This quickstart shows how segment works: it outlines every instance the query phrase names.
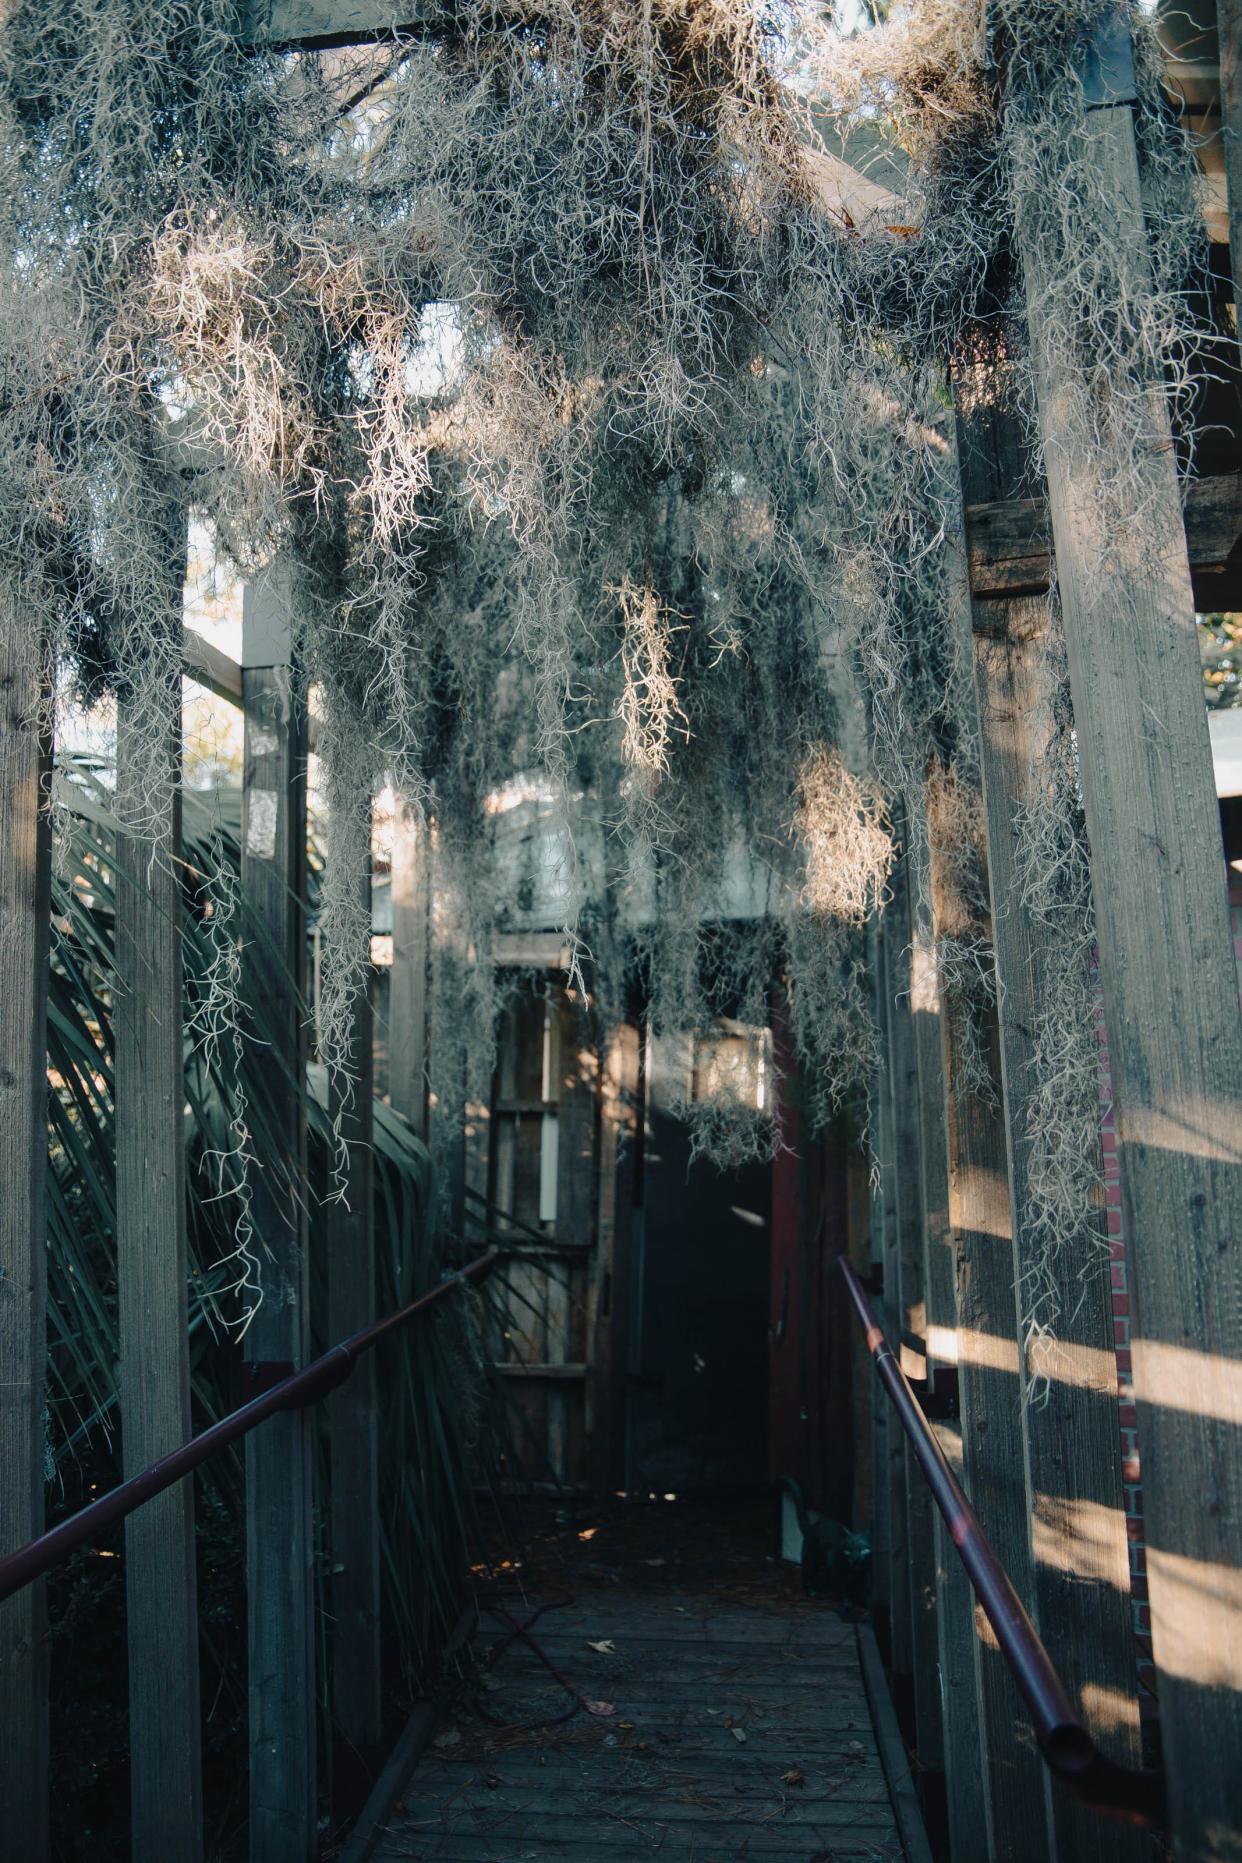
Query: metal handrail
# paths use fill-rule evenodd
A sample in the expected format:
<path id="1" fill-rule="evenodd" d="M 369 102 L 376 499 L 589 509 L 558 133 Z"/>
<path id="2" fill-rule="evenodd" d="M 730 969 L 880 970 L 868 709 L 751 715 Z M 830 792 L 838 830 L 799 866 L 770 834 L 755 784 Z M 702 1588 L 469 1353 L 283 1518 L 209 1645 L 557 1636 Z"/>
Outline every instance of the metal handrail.
<path id="1" fill-rule="evenodd" d="M 114 1525 L 275 1413 L 307 1407 L 349 1379 L 359 1358 L 446 1295 L 457 1283 L 476 1281 L 491 1271 L 502 1251 L 491 1250 L 400 1309 L 342 1341 L 302 1369 L 291 1374 L 42 1535 L 0 1560 L 0 1603 L 20 1591 L 95 1536 Z"/>
<path id="2" fill-rule="evenodd" d="M 1017 1686 L 1028 1706 L 1039 1747 L 1052 1773 L 1093 1809 L 1126 1823 L 1160 1828 L 1164 1822 L 1163 1780 L 1160 1774 L 1123 1767 L 1100 1752 L 1078 1713 L 1014 1587 L 987 1538 L 885 1336 L 859 1278 L 847 1259 L 840 1257 L 840 1265 L 880 1378 L 891 1400 Z"/>

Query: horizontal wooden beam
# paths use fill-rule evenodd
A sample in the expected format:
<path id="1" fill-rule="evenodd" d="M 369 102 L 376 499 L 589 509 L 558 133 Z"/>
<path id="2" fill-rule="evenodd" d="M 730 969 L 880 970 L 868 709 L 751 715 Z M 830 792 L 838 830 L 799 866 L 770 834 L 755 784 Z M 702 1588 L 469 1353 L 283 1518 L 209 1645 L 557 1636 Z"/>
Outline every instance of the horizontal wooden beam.
<path id="1" fill-rule="evenodd" d="M 583 1363 L 551 1363 L 497 1362 L 493 1368 L 501 1376 L 543 1380 L 580 1380 L 586 1377 L 587 1366 Z"/>
<path id="2" fill-rule="evenodd" d="M 217 696 L 240 706 L 242 702 L 242 675 L 240 665 L 232 660 L 220 649 L 197 632 L 187 628 L 184 632 L 183 667 L 184 674 Z"/>
<path id="3" fill-rule="evenodd" d="M 370 43 L 404 32 L 416 31 L 434 9 L 423 0 L 243 0 L 240 34 L 245 42 L 258 45 L 328 47 Z"/>
<path id="4" fill-rule="evenodd" d="M 967 506 L 966 520 L 972 594 L 980 597 L 1042 594 L 1048 588 L 1051 557 L 1051 528 L 1045 501 L 1028 498 Z M 1242 605 L 1242 473 L 1195 478 L 1187 486 L 1184 511 L 1188 552 L 1199 610 L 1218 608 L 1232 609 Z"/>
<path id="5" fill-rule="evenodd" d="M 242 702 L 242 667 L 203 636 L 188 628 L 184 630 L 183 674 L 222 699 L 240 706 Z M 313 754 L 317 749 L 319 722 L 317 715 L 312 711 L 308 718 L 307 747 Z"/>

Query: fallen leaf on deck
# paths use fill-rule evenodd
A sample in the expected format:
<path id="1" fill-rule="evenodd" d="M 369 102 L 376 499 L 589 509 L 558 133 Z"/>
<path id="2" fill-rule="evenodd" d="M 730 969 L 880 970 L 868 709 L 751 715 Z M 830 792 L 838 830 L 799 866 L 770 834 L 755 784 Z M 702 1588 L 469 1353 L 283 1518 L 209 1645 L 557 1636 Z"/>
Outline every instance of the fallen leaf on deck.
<path id="1" fill-rule="evenodd" d="M 436 1737 L 433 1744 L 437 1749 L 442 1751 L 459 1745 L 462 1737 L 459 1730 L 454 1728 L 446 1731 Z"/>
<path id="2" fill-rule="evenodd" d="M 615 1644 L 610 1638 L 597 1641 L 587 1640 L 587 1646 L 599 1653 L 606 1654 L 615 1653 Z"/>
<path id="3" fill-rule="evenodd" d="M 730 1730 L 736 1740 L 740 1743 L 745 1743 L 747 1739 L 747 1735 L 744 1728 L 737 1726 L 731 1726 Z"/>
<path id="4" fill-rule="evenodd" d="M 800 1767 L 794 1766 L 782 1775 L 782 1783 L 791 1787 L 799 1787 L 804 1786 L 806 1782 L 804 1773 Z"/>
<path id="5" fill-rule="evenodd" d="M 615 1704 L 600 1700 L 586 1700 L 583 1704 L 587 1712 L 597 1717 L 610 1717 L 616 1713 Z"/>

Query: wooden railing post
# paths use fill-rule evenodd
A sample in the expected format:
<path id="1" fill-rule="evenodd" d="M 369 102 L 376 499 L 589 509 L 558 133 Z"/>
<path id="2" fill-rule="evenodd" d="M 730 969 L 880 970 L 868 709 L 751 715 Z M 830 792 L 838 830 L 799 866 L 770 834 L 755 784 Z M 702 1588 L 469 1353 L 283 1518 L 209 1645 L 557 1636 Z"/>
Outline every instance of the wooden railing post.
<path id="1" fill-rule="evenodd" d="M 1033 1514 L 1036 1619 L 1050 1655 L 1103 1752 L 1127 1767 L 1140 1764 L 1136 1663 L 1131 1623 L 1128 1545 L 1120 1460 L 1113 1319 L 1099 1140 L 1099 1206 L 1083 1210 L 1076 1242 L 1043 1255 L 1042 1274 L 1055 1282 L 1057 1339 L 1050 1345 L 1047 1389 L 1023 1410 Z M 1043 746 L 1037 733 L 1049 716 L 1047 681 L 1048 603 L 1035 599 L 974 604 L 974 642 L 997 972 L 1001 1050 L 1017 1281 L 1021 1287 L 1034 1272 L 1027 1128 L 1033 1090 L 1033 1037 L 1055 983 L 1016 868 L 1017 818 L 1022 809 L 1038 810 Z M 1102 1827 L 1070 1794 L 1056 1794 L 1054 1806 L 1061 1849 L 1071 1855 L 1090 1844 L 1099 1857 L 1133 1854 L 1141 1838 L 1114 1825 Z M 1024 1383 L 1031 1369 L 1020 1356 Z"/>
<path id="2" fill-rule="evenodd" d="M 0 1532 L 6 1552 L 37 1536 L 44 1526 L 46 1315 L 45 1181 L 48 1157 L 46 1020 L 49 922 L 50 842 L 42 791 L 50 777 L 51 747 L 41 729 L 44 667 L 36 610 L 8 577 L 0 586 L 0 1186 L 0 1444 Z M 48 1848 L 48 1674 L 45 1590 L 41 1580 L 0 1605 L 0 1826 L 8 1855 L 42 1863 Z"/>
<path id="3" fill-rule="evenodd" d="M 1221 126 L 1224 143 L 1229 219 L 1229 232 L 1237 333 L 1242 340 L 1242 0 L 1217 0 Z"/>
<path id="4" fill-rule="evenodd" d="M 892 935 L 884 940 L 886 1029 L 894 1141 L 898 1282 L 892 1307 L 897 1348 L 908 1377 L 925 1379 L 928 1358 L 915 1342 L 926 1344 L 926 1318 L 920 1127 L 922 1112 L 910 987 L 909 876 L 903 824 L 899 819 L 887 914 Z M 907 1550 L 907 1569 L 902 1575 L 909 1600 L 916 1742 L 920 1769 L 930 1776 L 944 1772 L 944 1743 L 939 1682 L 932 1498 L 903 1436 Z"/>
<path id="5" fill-rule="evenodd" d="M 300 993 L 305 974 L 306 716 L 292 679 L 286 599 L 275 572 L 244 591 L 242 673 L 245 731 L 241 884 L 256 935 L 243 951 L 243 992 L 258 1034 L 273 1050 L 265 1071 L 265 1122 L 278 1155 L 260 1160 L 252 1180 L 252 1210 L 263 1298 L 246 1337 L 246 1358 L 255 1385 L 271 1380 L 277 1366 L 299 1368 L 306 1363 L 308 1339 L 306 1187 L 305 1031 Z M 251 1863 L 307 1863 L 317 1851 L 315 1684 L 311 1515 L 311 1412 L 293 1412 L 273 1419 L 246 1438 L 246 1483 Z"/>
<path id="6" fill-rule="evenodd" d="M 906 1010 L 912 1031 L 917 1086 L 919 1177 L 923 1279 L 925 1369 L 933 1393 L 939 1375 L 957 1367 L 955 1265 L 948 1215 L 948 1164 L 944 1058 L 938 994 L 925 910 L 920 909 L 917 864 L 911 844 L 913 831 L 926 835 L 905 806 L 895 819 L 903 879 L 890 904 L 892 942 L 906 952 L 899 982 L 906 989 Z M 954 1863 L 968 1863 L 987 1855 L 987 1820 L 979 1701 L 974 1659 L 974 1606 L 968 1582 L 938 1512 L 933 1511 L 932 1576 L 935 1598 L 935 1654 L 942 1725 L 945 1808 Z M 934 1427 L 943 1448 L 958 1468 L 962 1463 L 961 1428 L 956 1419 L 938 1415 Z"/>
<path id="7" fill-rule="evenodd" d="M 376 1372 L 374 1356 L 368 1355 L 330 1401 L 331 1460 L 333 1799 L 338 1823 L 357 1813 L 374 1781 L 381 1758 L 380 1552 Z M 353 1082 L 334 1082 L 329 1097 L 329 1119 L 339 1121 L 348 1156 L 343 1199 L 328 1203 L 325 1224 L 328 1282 L 328 1334 L 332 1340 L 346 1338 L 375 1319 L 376 1275 L 373 1216 L 373 1032 L 370 993 L 362 989 L 354 1002 L 352 1048 Z M 354 879 L 371 922 L 371 864 L 369 847 L 359 850 Z M 353 858 L 355 850 L 329 848 L 329 858 Z"/>
<path id="8" fill-rule="evenodd" d="M 428 981 L 430 918 L 430 836 L 427 822 L 399 797 L 394 813 L 392 859 L 393 954 L 389 1007 L 389 1091 L 392 1107 L 403 1114 L 420 1138 L 428 1139 Z"/>
<path id="9" fill-rule="evenodd" d="M 166 651 L 158 655 L 165 744 L 155 784 L 150 783 L 151 699 L 121 695 L 117 711 L 117 814 L 124 831 L 118 847 L 113 1031 L 115 1047 L 119 1389 L 124 1474 L 130 1477 L 187 1439 L 191 1433 L 188 1319 L 182 973 L 180 906 L 181 652 L 184 519 L 179 507 L 170 515 L 166 559 L 169 566 Z M 196 1863 L 202 1853 L 201 1727 L 193 1482 L 186 1478 L 127 1519 L 125 1537 L 133 1857 L 140 1863 Z"/>
<path id="10" fill-rule="evenodd" d="M 1242 1843 L 1238 1764 L 1242 1748 L 1242 1181 L 1242 1032 L 1227 915 L 1223 860 L 1188 564 L 1167 406 L 1159 385 L 1146 391 L 1140 485 L 1128 514 L 1100 494 L 1094 462 L 1076 441 L 1072 385 L 1040 315 L 1030 318 L 1030 333 L 1089 842 L 1128 1251 L 1137 1295 L 1133 1364 L 1143 1462 L 1151 1607 L 1172 1829 L 1179 1857 L 1207 1858 Z M 1109 211 L 1100 230 L 1139 296 L 1148 288 L 1149 256 L 1131 107 L 1119 99 L 1089 110 L 1073 159 L 1088 169 Z M 1037 251 L 1022 253 L 1031 303 L 1038 304 L 1045 284 Z M 1113 324 L 1121 343 L 1130 324 L 1120 314 Z M 1134 379 L 1141 379 L 1147 359 L 1134 357 Z"/>
<path id="11" fill-rule="evenodd" d="M 891 1096 L 889 1089 L 886 948 L 890 929 L 878 914 L 868 927 L 869 954 L 874 984 L 874 1004 L 880 1051 L 872 1080 L 871 1143 L 878 1176 L 871 1198 L 871 1264 L 883 1280 L 887 1260 L 886 1230 L 895 1231 L 892 1182 L 893 1176 Z M 896 1577 L 890 1537 L 890 1510 L 888 1406 L 874 1404 L 872 1431 L 873 1502 L 871 1611 L 886 1652 L 889 1648 L 892 1596 Z"/>
<path id="12" fill-rule="evenodd" d="M 1034 824 L 1047 809 L 1048 747 L 1060 673 L 1052 656 L 1049 596 L 983 597 L 970 593 L 967 556 L 952 536 L 961 649 L 973 664 L 986 834 L 1010 1199 L 1013 1216 L 1015 1286 L 1030 1287 L 1036 1272 L 1053 1293 L 1056 1315 L 1047 1389 L 1022 1410 L 1033 1543 L 1033 1616 L 1053 1660 L 1101 1750 L 1122 1765 L 1140 1763 L 1137 1676 L 1131 1619 L 1129 1557 L 1121 1466 L 1111 1285 L 1103 1202 L 1102 1150 L 1097 1134 L 1094 1160 L 1100 1185 L 1099 1203 L 1083 1205 L 1077 1234 L 1058 1251 L 1040 1251 L 1032 1230 L 1030 1116 L 1037 1087 L 1033 1052 L 1041 1014 L 1056 1005 L 1057 960 L 1027 898 L 1020 858 L 1024 819 Z M 1018 421 L 999 384 L 990 401 L 976 410 L 989 444 L 975 446 L 971 416 L 963 415 L 963 458 L 973 501 L 1000 500 L 1025 463 Z M 1055 1792 L 1052 1803 L 1058 1847 L 1066 1855 L 1091 1847 L 1102 1859 L 1131 1855 L 1143 1839 L 1117 1824 L 1102 1825 L 1071 1794 Z M 1031 1371 L 1023 1344 L 1021 1302 L 1016 1310 L 1019 1376 L 1028 1400 Z M 1092 1086 L 1088 1117 L 1095 1116 L 1094 1031 L 1078 1031 L 1091 1044 Z M 1086 949 L 1079 954 L 1084 1001 L 1090 990 Z"/>

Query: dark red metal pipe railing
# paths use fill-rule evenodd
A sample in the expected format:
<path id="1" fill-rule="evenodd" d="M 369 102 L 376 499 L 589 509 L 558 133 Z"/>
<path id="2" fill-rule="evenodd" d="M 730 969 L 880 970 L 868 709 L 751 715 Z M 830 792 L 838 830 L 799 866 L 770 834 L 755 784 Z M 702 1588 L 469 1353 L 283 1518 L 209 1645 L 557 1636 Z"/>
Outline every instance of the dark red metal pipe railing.
<path id="1" fill-rule="evenodd" d="M 291 1372 L 250 1401 L 28 1544 L 0 1559 L 0 1603 L 40 1577 L 74 1551 L 116 1524 L 272 1415 L 309 1406 L 346 1381 L 362 1356 L 441 1299 L 460 1281 L 475 1282 L 487 1274 L 499 1258 L 500 1250 L 492 1249 L 405 1306 L 339 1343 L 301 1370 Z"/>
<path id="2" fill-rule="evenodd" d="M 988 1540 L 878 1322 L 866 1292 L 848 1259 L 839 1261 L 877 1369 L 1010 1670 L 1027 1705 L 1040 1749 L 1052 1773 L 1097 1811 L 1127 1823 L 1159 1827 L 1164 1823 L 1163 1783 L 1159 1775 L 1123 1767 L 1101 1753 L 1076 1710 L 1013 1585 Z"/>

